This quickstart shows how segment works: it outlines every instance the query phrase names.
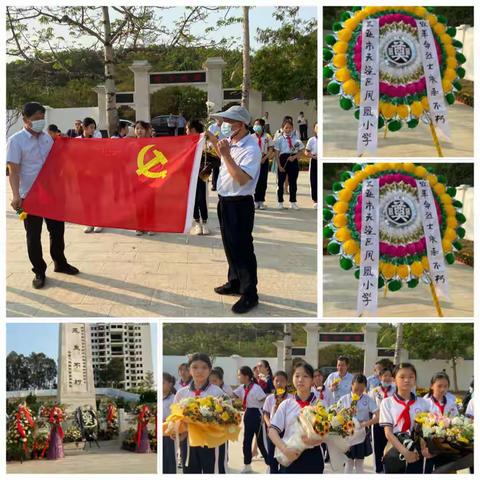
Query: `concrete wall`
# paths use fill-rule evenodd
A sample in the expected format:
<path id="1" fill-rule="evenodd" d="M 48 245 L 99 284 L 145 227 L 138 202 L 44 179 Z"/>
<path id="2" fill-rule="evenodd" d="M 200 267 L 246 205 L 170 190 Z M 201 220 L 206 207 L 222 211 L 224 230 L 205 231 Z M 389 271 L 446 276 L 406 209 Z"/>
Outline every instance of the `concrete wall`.
<path id="1" fill-rule="evenodd" d="M 57 389 L 49 389 L 47 390 L 41 390 L 7 391 L 6 396 L 7 400 L 18 399 L 22 399 L 26 397 L 31 393 L 45 401 L 57 401 Z M 141 395 L 112 388 L 95 388 L 95 396 L 98 398 L 123 398 L 127 401 L 137 402 L 140 398 Z"/>
<path id="2" fill-rule="evenodd" d="M 256 365 L 258 361 L 263 359 L 269 361 L 272 371 L 277 370 L 277 359 L 270 357 L 250 357 L 246 358 L 234 355 L 230 357 L 218 357 L 214 358 L 213 365 L 222 367 L 224 371 L 224 382 L 230 385 L 238 385 L 237 374 L 237 370 L 242 366 L 248 365 L 252 368 Z M 163 356 L 163 371 L 169 373 L 178 379 L 178 365 L 185 362 L 188 360 L 186 356 Z"/>

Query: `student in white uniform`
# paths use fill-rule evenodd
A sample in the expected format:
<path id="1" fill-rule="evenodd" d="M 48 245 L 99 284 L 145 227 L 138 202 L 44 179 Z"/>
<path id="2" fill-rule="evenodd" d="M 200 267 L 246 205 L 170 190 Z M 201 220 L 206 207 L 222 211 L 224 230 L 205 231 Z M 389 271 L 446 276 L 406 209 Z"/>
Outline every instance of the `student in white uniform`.
<path id="1" fill-rule="evenodd" d="M 277 208 L 284 209 L 284 199 L 283 197 L 285 181 L 288 177 L 290 207 L 295 210 L 299 209 L 296 196 L 297 190 L 297 181 L 299 173 L 299 159 L 301 152 L 304 148 L 304 144 L 297 138 L 292 135 L 294 130 L 292 121 L 286 120 L 282 123 L 282 134 L 277 139 L 274 144 L 276 155 L 276 160 L 278 169 Z"/>
<path id="2" fill-rule="evenodd" d="M 255 436 L 256 438 L 258 447 L 266 463 L 268 459 L 268 454 L 261 434 L 262 410 L 266 395 L 261 387 L 255 382 L 253 372 L 251 368 L 247 366 L 242 366 L 238 372 L 238 378 L 240 386 L 233 391 L 234 395 L 242 400 L 242 405 L 244 412 L 243 420 L 244 424 L 243 455 L 244 459 L 244 467 L 241 473 L 252 473 L 251 465 L 252 459 L 252 443 Z"/>
<path id="3" fill-rule="evenodd" d="M 314 384 L 311 389 L 318 392 L 319 398 L 323 405 L 327 408 L 334 403 L 333 395 L 331 391 L 327 388 L 324 382 L 325 378 L 323 372 L 319 369 L 314 369 Z"/>
<path id="4" fill-rule="evenodd" d="M 224 397 L 224 392 L 217 386 L 209 383 L 209 378 L 212 368 L 210 357 L 204 353 L 194 353 L 190 358 L 188 364 L 189 371 L 192 378 L 190 385 L 181 389 L 176 393 L 174 402 L 177 403 L 186 398 L 205 397 L 209 396 L 218 397 Z M 187 451 L 185 456 L 182 460 L 183 466 L 183 473 L 194 474 L 205 473 L 226 474 L 226 451 L 225 444 L 215 448 L 201 447 L 192 447 L 188 445 L 188 441 L 187 434 L 183 434 L 187 441 Z"/>
<path id="5" fill-rule="evenodd" d="M 349 364 L 349 358 L 343 355 L 338 357 L 336 366 L 337 370 L 336 372 L 332 372 L 327 378 L 325 384 L 327 389 L 329 389 L 332 394 L 334 403 L 336 402 L 343 396 L 350 393 L 353 378 L 352 374 L 348 372 Z"/>
<path id="6" fill-rule="evenodd" d="M 420 413 L 430 411 L 430 407 L 428 403 L 424 398 L 418 397 L 413 393 L 415 388 L 417 375 L 415 367 L 409 363 L 401 363 L 395 367 L 393 374 L 396 387 L 396 391 L 393 396 L 387 398 L 382 401 L 380 407 L 380 416 L 379 423 L 384 429 L 387 440 L 392 445 L 395 450 L 388 454 L 400 454 L 406 459 L 406 466 L 405 473 L 423 473 L 423 458 L 433 458 L 426 447 L 420 452 L 408 450 L 397 436 L 402 433 L 410 435 L 413 429 L 415 416 Z M 388 462 L 385 460 L 385 473 L 390 473 L 388 467 Z"/>
<path id="7" fill-rule="evenodd" d="M 431 379 L 430 386 L 430 390 L 428 394 L 424 396 L 430 407 L 430 411 L 436 414 L 449 417 L 459 416 L 458 408 L 456 402 L 455 396 L 451 395 L 447 395 L 450 387 L 450 380 L 448 375 L 444 372 L 437 372 Z M 424 473 L 431 473 L 437 468 L 444 464 L 449 462 L 452 459 L 442 456 L 438 456 L 426 461 L 424 469 Z"/>
<path id="8" fill-rule="evenodd" d="M 270 420 L 274 415 L 280 404 L 285 400 L 289 398 L 294 398 L 294 395 L 287 393 L 288 377 L 285 371 L 277 371 L 273 377 L 273 383 L 275 391 L 266 397 L 263 407 L 263 425 L 265 444 L 267 444 L 269 472 L 271 474 L 279 474 L 279 466 L 278 462 L 275 458 L 275 446 L 268 435 L 268 430 L 270 426 Z"/>
<path id="9" fill-rule="evenodd" d="M 376 403 L 379 410 L 381 404 L 384 399 L 392 396 L 395 392 L 396 388 L 393 382 L 393 376 L 390 368 L 384 368 L 380 370 L 379 375 L 380 385 L 375 387 L 368 392 L 369 395 Z M 383 462 L 383 453 L 388 442 L 383 428 L 376 422 L 372 427 L 374 455 L 375 459 L 375 467 L 376 473 L 383 473 L 384 469 Z"/>
<path id="10" fill-rule="evenodd" d="M 174 386 L 175 384 L 175 378 L 171 375 L 165 372 L 163 374 L 163 395 L 162 418 L 162 422 L 165 422 L 171 412 L 170 410 L 171 406 L 174 402 L 176 391 Z M 176 474 L 176 466 L 175 443 L 173 439 L 163 435 L 163 474 Z"/>
<path id="11" fill-rule="evenodd" d="M 12 193 L 11 207 L 17 212 L 21 213 L 23 202 L 41 170 L 49 154 L 54 142 L 50 136 L 44 130 L 46 125 L 45 116 L 45 107 L 37 102 L 27 102 L 22 109 L 23 129 L 17 132 L 8 139 L 6 159 L 9 171 L 9 181 Z M 79 274 L 79 270 L 68 263 L 64 254 L 65 246 L 64 238 L 65 226 L 64 222 L 28 214 L 23 223 L 26 231 L 26 239 L 28 255 L 35 275 L 32 281 L 33 288 L 40 289 L 45 285 L 47 265 L 43 258 L 41 238 L 42 227 L 45 219 L 50 238 L 50 252 L 54 265 L 55 272 L 71 275 Z"/>
<path id="12" fill-rule="evenodd" d="M 366 394 L 367 382 L 367 378 L 362 374 L 357 374 L 353 377 L 352 386 L 352 391 L 348 394 L 340 398 L 337 404 L 345 408 L 351 408 L 354 394 L 359 397 L 356 403 L 356 412 L 355 417 L 364 429 L 369 430 L 371 426 L 378 422 L 378 416 L 379 416 L 377 403 L 370 397 Z M 364 459 L 373 453 L 371 445 L 370 435 L 367 434 L 362 442 L 358 444 L 352 445 L 346 453 L 347 458 L 344 473 L 353 473 L 355 468 L 355 473 L 364 473 Z"/>
<path id="13" fill-rule="evenodd" d="M 374 373 L 371 375 L 367 377 L 367 392 L 370 392 L 373 388 L 378 387 L 381 383 L 379 372 L 384 368 L 383 362 L 379 360 L 379 361 L 375 362 L 374 369 Z"/>
<path id="14" fill-rule="evenodd" d="M 210 375 L 209 379 L 211 384 L 216 385 L 222 389 L 226 396 L 232 398 L 234 395 L 233 389 L 229 385 L 224 382 L 224 370 L 220 367 L 214 367 Z"/>
<path id="15" fill-rule="evenodd" d="M 233 106 L 226 111 L 214 115 L 214 117 L 223 119 L 222 130 L 226 138 L 216 142 L 216 148 L 221 160 L 221 164 L 217 187 L 219 197 L 218 210 L 218 215 L 223 245 L 229 267 L 227 283 L 213 289 L 219 295 L 240 295 L 240 299 L 232 306 L 232 312 L 239 314 L 247 313 L 258 304 L 257 281 L 257 262 L 254 250 L 252 231 L 253 233 L 255 210 L 253 197 L 260 170 L 261 152 L 257 144 L 250 134 L 248 128 L 251 118 L 250 114 L 244 107 Z"/>
<path id="16" fill-rule="evenodd" d="M 316 122 L 314 128 L 315 136 L 308 139 L 305 150 L 305 155 L 310 158 L 309 173 L 311 193 L 311 197 L 313 202 L 313 208 L 316 209 L 318 200 L 318 176 L 317 159 L 318 143 L 317 139 L 318 125 Z"/>
<path id="17" fill-rule="evenodd" d="M 192 378 L 189 371 L 188 364 L 189 363 L 181 363 L 178 367 L 177 373 L 178 372 L 179 377 L 175 385 L 176 392 L 177 391 L 181 390 L 180 389 L 190 385 Z"/>
<path id="18" fill-rule="evenodd" d="M 254 132 L 252 136 L 258 144 L 262 154 L 261 161 L 259 178 L 256 186 L 254 198 L 255 202 L 255 208 L 262 210 L 265 210 L 265 196 L 268 182 L 269 160 L 274 150 L 271 136 L 265 132 L 265 121 L 262 119 L 255 119 L 253 127 Z"/>
<path id="19" fill-rule="evenodd" d="M 269 436 L 276 448 L 280 450 L 292 463 L 287 467 L 281 467 L 281 473 L 295 474 L 297 473 L 304 474 L 323 473 L 324 467 L 323 452 L 320 447 L 320 443 L 311 441 L 304 439 L 305 443 L 312 447 L 301 452 L 292 448 L 288 448 L 283 440 L 281 435 L 288 438 L 302 408 L 309 405 L 315 405 L 318 401 L 318 394 L 311 390 L 313 383 L 313 367 L 305 363 L 297 363 L 293 371 L 293 383 L 297 391 L 294 398 L 288 398 L 281 403 L 270 421 Z"/>

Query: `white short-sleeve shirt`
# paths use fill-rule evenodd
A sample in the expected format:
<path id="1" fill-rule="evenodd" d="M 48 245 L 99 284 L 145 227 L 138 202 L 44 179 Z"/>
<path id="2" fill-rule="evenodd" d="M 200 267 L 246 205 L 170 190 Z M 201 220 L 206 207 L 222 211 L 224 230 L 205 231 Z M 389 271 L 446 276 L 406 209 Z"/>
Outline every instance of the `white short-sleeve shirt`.
<path id="1" fill-rule="evenodd" d="M 297 153 L 304 148 L 304 144 L 294 135 L 290 135 L 292 146 L 291 148 L 288 141 L 288 137 L 282 133 L 276 140 L 274 144 L 274 148 L 278 151 L 280 155 L 283 154 Z"/>
<path id="2" fill-rule="evenodd" d="M 368 395 L 374 400 L 379 408 L 382 402 L 385 398 L 391 397 L 395 393 L 396 389 L 395 385 L 391 384 L 389 387 L 388 386 L 385 394 L 381 386 L 378 386 L 369 391 Z"/>
<path id="3" fill-rule="evenodd" d="M 258 384 L 254 383 L 251 388 L 246 398 L 246 408 L 255 408 L 262 409 L 266 396 L 266 395 L 262 388 Z M 243 401 L 246 393 L 246 386 L 241 385 L 232 392 Z"/>
<path id="4" fill-rule="evenodd" d="M 473 394 L 467 405 L 467 407 L 465 411 L 465 416 L 472 418 L 474 418 L 474 401 Z"/>
<path id="5" fill-rule="evenodd" d="M 257 142 L 253 139 L 251 135 L 247 134 L 241 140 L 236 143 L 230 143 L 230 154 L 234 162 L 251 178 L 243 186 L 233 179 L 228 171 L 223 158 L 222 159 L 219 175 L 217 182 L 217 193 L 221 196 L 227 197 L 234 196 L 246 196 L 254 194 L 260 171 L 261 156 L 261 152 Z"/>
<path id="6" fill-rule="evenodd" d="M 284 432 L 284 438 L 288 438 L 299 414 L 301 410 L 301 408 L 294 397 L 287 399 L 280 404 L 270 421 L 271 426 L 281 433 Z M 318 395 L 313 391 L 313 398 L 309 404 L 314 405 L 318 402 Z"/>
<path id="7" fill-rule="evenodd" d="M 21 198 L 24 199 L 28 193 L 40 172 L 53 145 L 54 141 L 46 132 L 42 132 L 38 135 L 34 135 L 24 128 L 14 134 L 8 139 L 6 159 L 7 163 L 15 164 L 20 166 L 19 179 L 19 193 Z"/>
<path id="8" fill-rule="evenodd" d="M 175 395 L 172 393 L 163 399 L 162 412 L 162 421 L 165 422 L 166 418 L 170 415 L 171 411 L 170 409 L 172 404 L 173 404 L 175 399 Z"/>
<path id="9" fill-rule="evenodd" d="M 309 138 L 306 145 L 305 149 L 311 153 L 313 155 L 317 156 L 318 141 L 316 136 L 312 136 L 314 137 Z"/>
<path id="10" fill-rule="evenodd" d="M 446 395 L 441 403 L 442 407 L 444 404 L 444 410 L 443 415 L 449 417 L 458 416 L 459 413 L 455 397 L 453 397 Z M 432 395 L 428 394 L 422 398 L 426 399 L 430 407 L 430 411 L 438 414 L 442 414 L 441 409 L 436 403 Z"/>
<path id="11" fill-rule="evenodd" d="M 357 412 L 355 416 L 359 422 L 369 421 L 372 413 L 373 414 L 378 411 L 378 407 L 375 401 L 371 397 L 364 393 L 357 402 L 356 408 Z M 352 392 L 340 398 L 337 404 L 345 408 L 349 408 L 352 403 Z"/>
<path id="12" fill-rule="evenodd" d="M 267 396 L 264 403 L 263 408 L 262 407 L 263 412 L 268 414 L 270 418 L 272 418 L 276 410 L 276 403 L 275 394 L 273 393 Z M 286 400 L 290 398 L 294 398 L 294 395 L 290 394 L 287 394 L 286 397 L 281 403 Z"/>
<path id="13" fill-rule="evenodd" d="M 332 393 L 324 384 L 320 390 L 320 388 L 312 387 L 312 391 L 314 391 L 318 393 L 319 397 L 319 399 L 322 403 L 327 408 L 334 403 L 335 403 Z"/>
<path id="14" fill-rule="evenodd" d="M 401 414 L 405 407 L 396 401 L 397 394 L 394 395 L 385 399 L 381 402 L 380 409 L 379 425 L 383 427 L 387 426 L 392 427 L 394 433 L 400 433 L 402 424 L 400 426 L 398 422 Z M 413 428 L 415 416 L 420 413 L 430 411 L 430 407 L 427 401 L 423 398 L 417 397 L 412 393 L 415 402 L 411 405 L 409 410 L 411 423 L 411 428 Z"/>
<path id="15" fill-rule="evenodd" d="M 325 382 L 325 386 L 331 391 L 334 401 L 338 401 L 341 397 L 350 393 L 352 385 L 353 377 L 351 373 L 347 372 L 345 376 L 341 378 L 338 372 L 332 372 L 327 378 Z M 331 385 L 332 387 L 333 381 L 339 377 L 340 380 L 335 391 L 330 390 Z"/>
<path id="16" fill-rule="evenodd" d="M 225 383 L 220 387 L 228 397 L 233 397 L 233 394 L 234 396 L 233 390 L 230 385 L 229 385 Z"/>
<path id="17" fill-rule="evenodd" d="M 180 379 L 176 381 L 175 388 L 177 392 L 181 389 L 190 385 L 191 381 L 191 380 L 188 382 L 182 382 L 184 381 Z"/>
<path id="18" fill-rule="evenodd" d="M 226 395 L 221 388 L 217 386 L 212 384 L 208 384 L 208 386 L 204 389 L 201 392 L 198 396 L 202 398 L 208 396 L 219 397 L 223 397 Z M 193 384 L 190 384 L 189 386 L 182 388 L 176 393 L 174 402 L 176 403 L 186 398 L 195 398 L 196 396 L 193 388 Z"/>
<path id="19" fill-rule="evenodd" d="M 263 134 L 263 135 L 259 137 L 256 133 L 251 134 L 251 135 L 259 147 L 263 156 L 265 154 L 267 153 L 269 148 L 273 147 L 273 142 L 271 136 L 267 134 Z"/>

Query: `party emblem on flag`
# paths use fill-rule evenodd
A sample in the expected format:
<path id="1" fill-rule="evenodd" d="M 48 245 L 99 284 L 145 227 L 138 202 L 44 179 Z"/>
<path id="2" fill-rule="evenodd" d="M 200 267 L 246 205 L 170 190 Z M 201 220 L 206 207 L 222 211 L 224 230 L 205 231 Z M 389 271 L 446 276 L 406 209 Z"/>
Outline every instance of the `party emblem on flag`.
<path id="1" fill-rule="evenodd" d="M 374 102 L 378 109 L 378 122 L 375 127 L 381 128 L 386 124 L 390 132 L 400 130 L 405 123 L 410 128 L 415 128 L 421 119 L 426 121 L 431 113 L 432 121 L 441 128 L 446 122 L 446 104 L 454 104 L 456 94 L 462 87 L 460 81 L 465 75 L 465 69 L 460 66 L 467 61 L 461 51 L 463 44 L 455 38 L 456 28 L 448 25 L 445 16 L 434 14 L 434 7 L 413 6 L 409 7 L 379 6 L 353 7 L 341 14 L 340 20 L 333 24 L 333 33 L 326 36 L 323 56 L 326 64 L 323 70 L 324 77 L 331 80 L 327 87 L 329 94 L 340 96 L 340 107 L 346 110 L 355 109 L 355 117 L 362 122 L 372 123 L 371 115 L 363 112 L 360 105 L 366 102 L 367 84 L 379 86 Z M 368 132 L 363 135 L 363 142 L 369 143 L 371 136 Z M 372 22 L 366 31 L 364 24 Z M 440 111 L 443 118 L 436 118 Z"/>
<path id="2" fill-rule="evenodd" d="M 137 158 L 137 168 L 136 172 L 139 177 L 143 176 L 149 179 L 164 179 L 167 175 L 167 170 L 164 168 L 168 161 L 164 154 L 156 149 L 153 150 L 153 156 L 149 161 L 144 160 L 146 155 L 155 145 L 145 145 L 139 152 Z M 156 167 L 160 166 L 160 168 Z"/>
<path id="3" fill-rule="evenodd" d="M 377 268 L 378 287 L 388 286 L 389 291 L 399 290 L 404 282 L 412 289 L 422 280 L 426 283 L 434 282 L 439 290 L 446 280 L 443 263 L 452 264 L 455 260 L 454 251 L 463 248 L 460 241 L 465 235 L 465 230 L 461 225 L 467 220 L 461 212 L 462 203 L 455 199 L 456 189 L 452 186 L 447 186 L 443 175 L 436 175 L 432 169 L 411 163 L 380 163 L 376 164 L 356 164 L 351 171 L 342 172 L 340 180 L 332 185 L 333 193 L 325 198 L 326 207 L 323 212 L 325 222 L 324 237 L 329 239 L 327 250 L 329 254 L 340 256 L 340 268 L 347 270 L 354 269 L 356 278 L 368 277 L 373 268 Z M 369 271 L 362 271 L 361 264 L 366 262 L 370 249 L 372 258 L 379 253 L 378 261 L 368 267 Z M 366 191 L 363 185 L 373 179 L 378 183 Z M 368 242 L 362 241 L 362 237 L 371 237 Z M 376 223 L 374 211 L 378 213 Z"/>

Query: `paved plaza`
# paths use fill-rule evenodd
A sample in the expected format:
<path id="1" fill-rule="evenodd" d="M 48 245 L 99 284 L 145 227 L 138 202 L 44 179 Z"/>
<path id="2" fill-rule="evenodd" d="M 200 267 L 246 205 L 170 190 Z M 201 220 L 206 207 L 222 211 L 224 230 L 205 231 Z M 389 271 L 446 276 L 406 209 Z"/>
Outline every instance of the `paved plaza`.
<path id="1" fill-rule="evenodd" d="M 231 307 L 238 297 L 218 296 L 212 289 L 226 281 L 227 265 L 220 235 L 216 210 L 217 199 L 213 191 L 209 194 L 209 226 L 213 231 L 213 235 L 203 236 L 164 234 L 138 237 L 131 231 L 107 229 L 98 234 L 85 234 L 81 225 L 67 224 L 65 238 L 67 259 L 82 272 L 73 277 L 55 273 L 48 251 L 48 233 L 44 224 L 42 240 L 45 260 L 48 265 L 46 286 L 40 290 L 34 290 L 31 285 L 33 275 L 26 251 L 24 226 L 10 207 L 10 189 L 7 185 L 7 317 L 221 317 L 232 316 Z M 276 203 L 275 175 L 270 173 L 266 202 L 269 209 L 255 212 L 254 244 L 258 263 L 260 305 L 246 315 L 253 317 L 309 317 L 317 315 L 317 211 L 313 209 L 307 172 L 301 172 L 299 179 L 298 211 L 273 209 Z"/>
<path id="2" fill-rule="evenodd" d="M 354 278 L 352 271 L 346 271 L 339 268 L 339 256 L 323 256 L 323 316 L 328 317 L 351 317 L 356 316 L 356 308 L 358 280 Z M 414 290 L 403 286 L 401 290 L 396 292 L 388 292 L 385 299 L 383 289 L 379 291 L 378 317 L 436 317 L 436 311 L 432 301 L 429 286 L 420 284 Z M 440 299 L 444 317 L 473 317 L 474 294 L 473 289 L 474 273 L 473 268 L 460 263 L 456 263 L 448 266 L 447 271 L 449 287 L 449 300 Z"/>
<path id="3" fill-rule="evenodd" d="M 323 156 L 328 157 L 357 157 L 356 149 L 358 121 L 354 118 L 353 111 L 345 111 L 340 108 L 338 96 L 323 96 Z M 409 129 L 405 126 L 398 132 L 388 132 L 385 139 L 383 129 L 379 132 L 378 149 L 374 157 L 397 157 L 402 158 L 417 157 L 436 157 L 437 153 L 432 141 L 430 130 L 427 125 L 420 124 L 416 129 Z M 451 143 L 440 138 L 444 157 L 473 157 L 474 145 L 474 109 L 461 103 L 456 103 L 448 108 L 448 119 L 451 132 Z"/>
<path id="4" fill-rule="evenodd" d="M 23 462 L 7 462 L 6 474 L 63 474 L 67 475 L 78 474 L 155 474 L 157 470 L 157 454 L 139 454 L 121 449 L 118 440 L 100 442 L 100 449 L 93 447 L 85 451 L 80 448 L 75 448 L 74 444 L 65 444 L 65 459 L 53 461 L 45 460 L 34 460 Z"/>

